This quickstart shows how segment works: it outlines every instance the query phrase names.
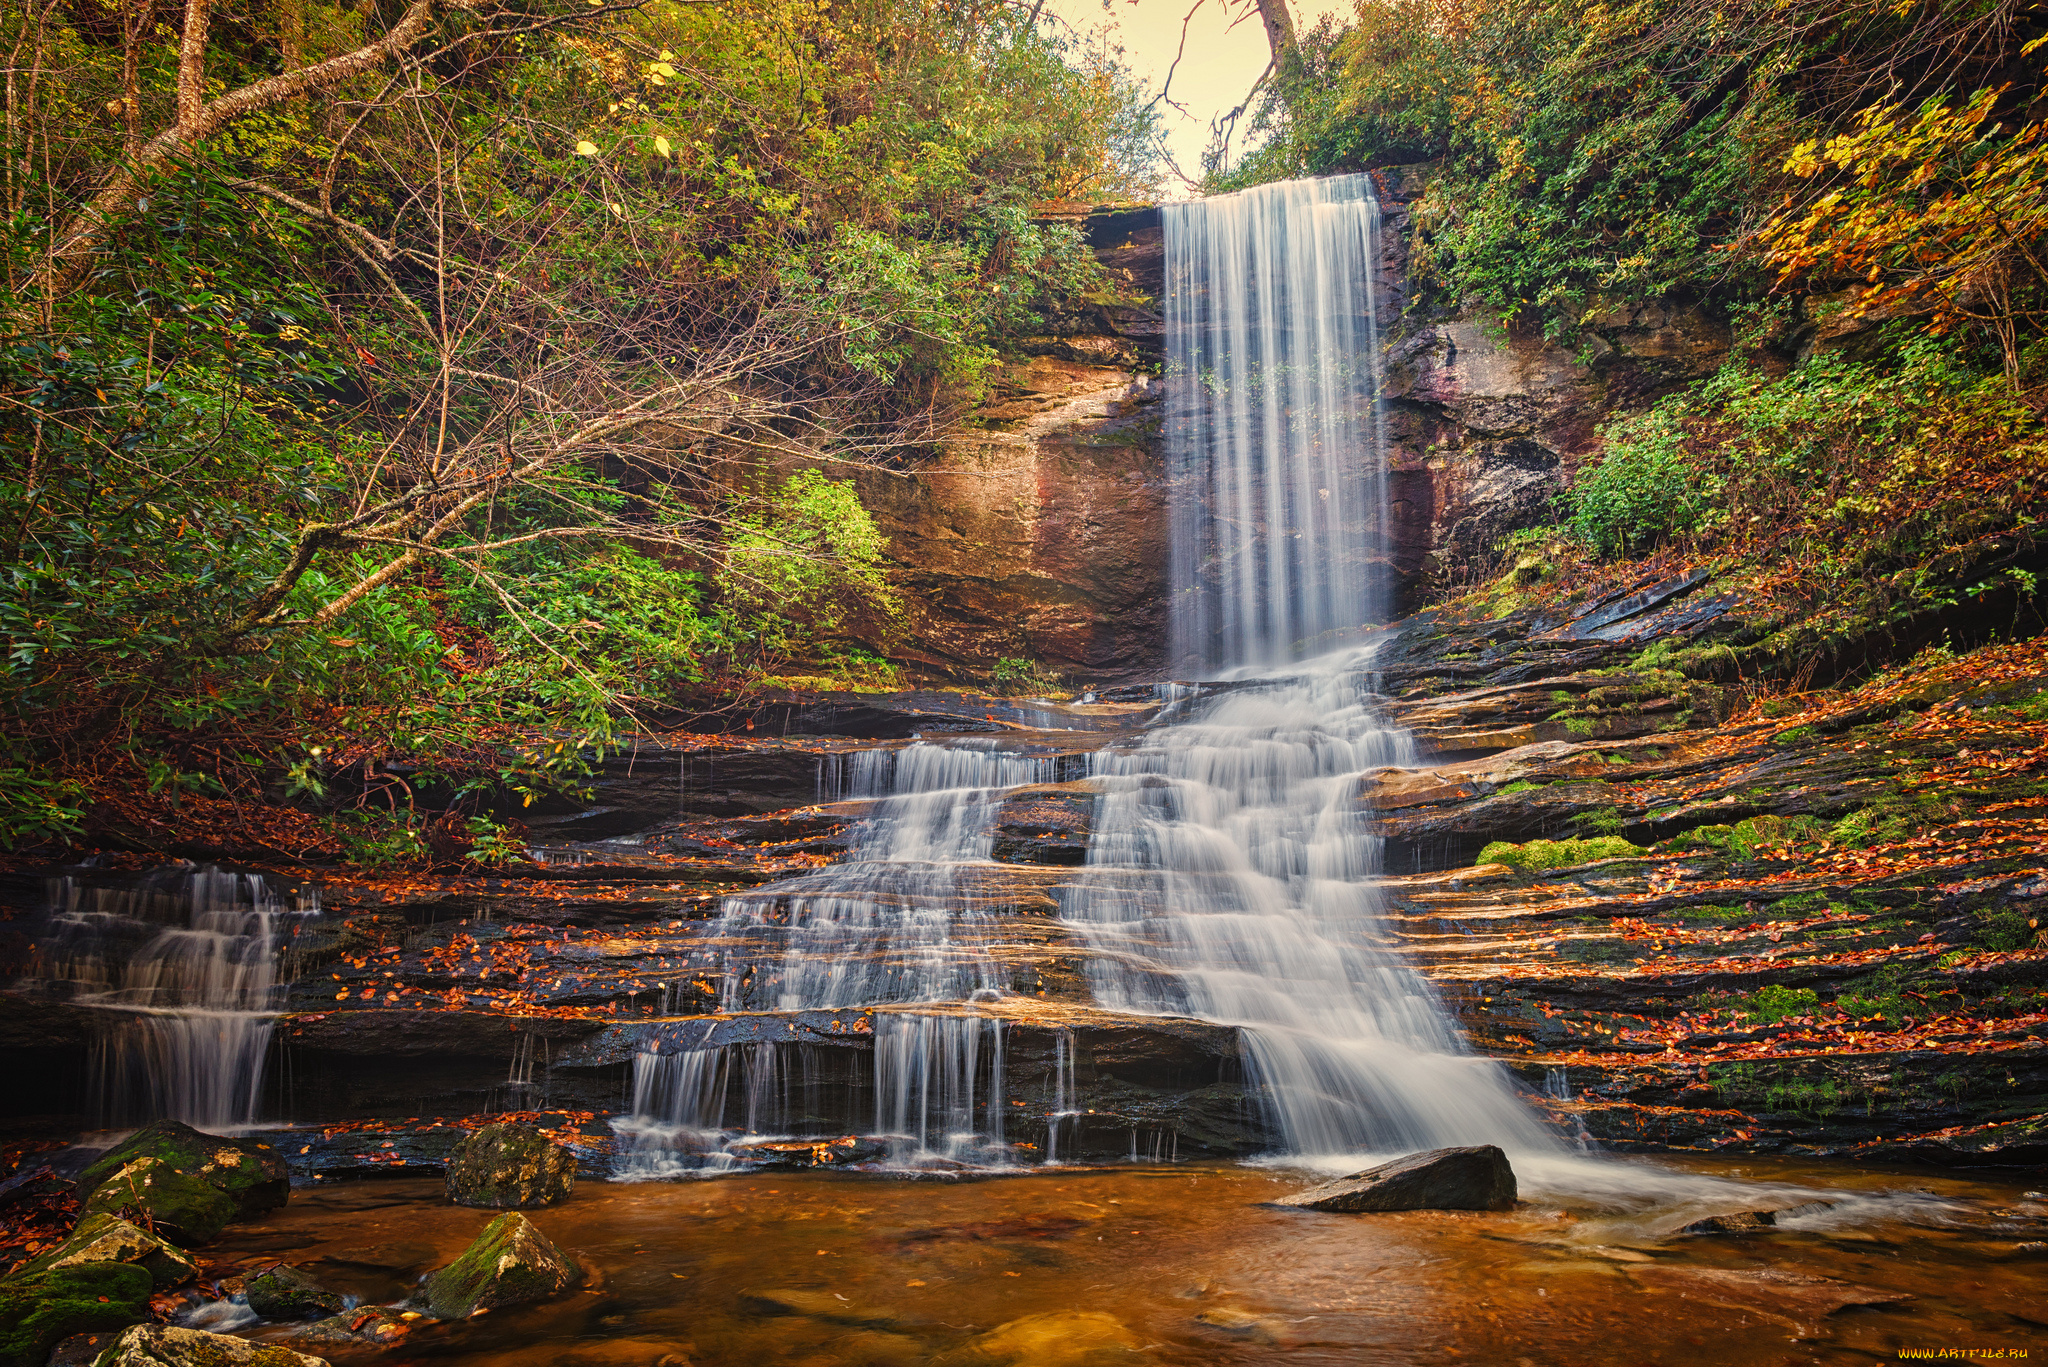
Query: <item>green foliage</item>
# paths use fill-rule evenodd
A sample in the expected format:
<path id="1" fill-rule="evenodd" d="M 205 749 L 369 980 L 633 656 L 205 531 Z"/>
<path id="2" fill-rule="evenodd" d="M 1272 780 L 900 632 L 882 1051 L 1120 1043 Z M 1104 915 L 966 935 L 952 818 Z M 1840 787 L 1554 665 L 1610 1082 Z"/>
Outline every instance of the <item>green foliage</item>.
<path id="1" fill-rule="evenodd" d="M 1817 992 L 1811 989 L 1791 989 L 1775 983 L 1762 988 L 1737 1007 L 1741 1014 L 1760 1023 L 1773 1024 L 1793 1016 L 1810 1015 L 1818 1007 L 1819 999 Z"/>
<path id="2" fill-rule="evenodd" d="M 736 634 L 764 656 L 785 657 L 801 649 L 807 641 L 839 631 L 852 611 L 865 609 L 888 619 L 899 617 L 903 607 L 884 576 L 885 542 L 848 481 L 831 481 L 815 470 L 804 470 L 787 478 L 765 508 L 752 508 L 733 517 L 726 540 L 727 554 L 717 579 Z"/>
<path id="3" fill-rule="evenodd" d="M 1571 867 L 1603 860 L 1638 856 L 1646 852 L 1619 836 L 1601 836 L 1589 839 L 1536 840 L 1520 844 L 1493 841 L 1482 850 L 1477 860 L 1478 864 L 1502 864 L 1528 872 L 1537 872 L 1560 867 Z"/>
<path id="4" fill-rule="evenodd" d="M 1987 949 L 1998 952 L 2011 952 L 2025 949 L 2032 945 L 2036 937 L 2036 932 L 2028 917 L 2021 912 L 2008 910 L 1982 916 L 1976 938 Z"/>
<path id="5" fill-rule="evenodd" d="M 1720 824 L 1698 827 L 1667 842 L 1667 847 L 1675 851 L 1691 849 L 1716 851 L 1732 859 L 1751 860 L 1772 849 L 1789 849 L 1818 842 L 1829 837 L 1829 828 L 1816 818 L 1809 816 L 1786 817 L 1760 816 L 1731 825 Z"/>

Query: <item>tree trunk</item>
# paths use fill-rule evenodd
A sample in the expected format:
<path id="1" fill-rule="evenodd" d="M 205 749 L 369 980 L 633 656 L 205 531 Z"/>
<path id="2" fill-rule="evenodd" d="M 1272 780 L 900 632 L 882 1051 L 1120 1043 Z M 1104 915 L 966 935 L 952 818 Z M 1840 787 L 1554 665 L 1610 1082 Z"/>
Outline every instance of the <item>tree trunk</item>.
<path id="1" fill-rule="evenodd" d="M 1257 7 L 1268 38 L 1275 74 L 1283 73 L 1296 48 L 1296 36 L 1294 24 L 1285 0 L 1256 0 Z"/>

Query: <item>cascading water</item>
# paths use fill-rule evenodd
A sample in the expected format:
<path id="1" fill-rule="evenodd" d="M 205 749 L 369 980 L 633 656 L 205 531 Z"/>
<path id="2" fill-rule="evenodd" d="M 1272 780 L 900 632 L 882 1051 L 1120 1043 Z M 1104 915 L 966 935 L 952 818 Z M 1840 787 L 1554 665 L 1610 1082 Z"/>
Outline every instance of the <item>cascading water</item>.
<path id="1" fill-rule="evenodd" d="M 1468 1055 L 1425 980 L 1404 964 L 1381 917 L 1377 887 L 1380 841 L 1358 799 L 1361 771 L 1414 761 L 1412 741 L 1380 719 L 1367 686 L 1369 653 L 1354 650 L 1282 679 L 1237 688 L 1190 707 L 1197 715 L 1096 756 L 1097 804 L 1089 864 L 1063 900 L 1067 921 L 1092 946 L 1091 983 L 1099 1004 L 1122 1011 L 1192 1015 L 1242 1027 L 1251 1075 L 1289 1150 L 1306 1156 L 1401 1151 L 1456 1144 L 1495 1143 L 1519 1152 L 1548 1150 L 1554 1141 L 1518 1100 L 1498 1065 Z"/>
<path id="2" fill-rule="evenodd" d="M 1293 181 L 1165 206 L 1168 394 L 1166 453 L 1172 490 L 1172 651 L 1178 668 L 1276 664 L 1340 646 L 1379 613 L 1387 531 L 1381 355 L 1373 274 L 1380 214 L 1369 176 Z"/>
<path id="3" fill-rule="evenodd" d="M 213 1132 L 249 1127 L 258 1118 L 269 1046 L 286 981 L 279 970 L 280 950 L 298 922 L 319 915 L 317 893 L 305 892 L 288 901 L 260 876 L 203 867 L 159 871 L 137 887 L 92 887 L 68 876 L 51 884 L 50 934 L 45 938 L 40 976 L 74 1003 L 101 1012 L 105 1027 L 94 1051 L 92 1091 L 105 1124 L 170 1117 Z"/>
<path id="4" fill-rule="evenodd" d="M 975 878 L 988 870 L 993 822 L 1006 789 L 1058 778 L 1059 760 L 1022 755 L 979 738 L 854 753 L 828 782 L 835 793 L 874 801 L 845 860 L 809 874 L 728 896 L 708 932 L 724 1011 L 798 1010 L 924 1002 L 961 1002 L 1008 986 L 987 947 L 997 930 Z M 875 1018 L 875 1133 L 894 1137 L 899 1158 L 1001 1156 L 1002 1023 L 981 1017 L 898 1013 Z M 626 1123 L 639 1154 L 628 1172 L 660 1176 L 682 1165 L 677 1152 L 713 1155 L 736 1127 L 754 1135 L 802 1129 L 804 1118 L 775 1045 L 639 1054 L 635 1059 L 633 1120 Z"/>
<path id="5" fill-rule="evenodd" d="M 1378 212 L 1369 177 L 1290 182 L 1166 209 L 1171 406 L 1166 439 L 1175 489 L 1173 571 L 1175 645 L 1181 659 L 1234 670 L 1232 688 L 1205 699 L 1183 688 L 1167 693 L 1166 723 L 1096 756 L 1097 805 L 1087 871 L 1064 897 L 1066 919 L 1095 949 L 1090 979 L 1099 1003 L 1122 1011 L 1189 1014 L 1241 1026 L 1252 1076 L 1289 1150 L 1306 1157 L 1490 1142 L 1518 1152 L 1555 1152 L 1556 1141 L 1518 1100 L 1499 1066 L 1469 1055 L 1426 982 L 1401 961 L 1379 911 L 1380 845 L 1358 791 L 1364 769 L 1416 762 L 1411 739 L 1381 718 L 1369 688 L 1370 647 L 1352 646 L 1288 668 L 1298 656 L 1354 639 L 1378 614 L 1377 565 L 1386 543 L 1381 370 L 1373 273 Z"/>

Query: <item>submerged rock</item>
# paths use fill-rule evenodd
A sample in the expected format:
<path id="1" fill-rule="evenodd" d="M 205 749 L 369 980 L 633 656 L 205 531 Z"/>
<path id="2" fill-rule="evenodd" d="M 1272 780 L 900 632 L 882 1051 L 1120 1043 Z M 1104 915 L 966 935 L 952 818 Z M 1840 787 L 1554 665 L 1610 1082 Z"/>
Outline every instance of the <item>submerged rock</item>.
<path id="1" fill-rule="evenodd" d="M 1750 1233 L 1775 1228 L 1780 1217 L 1795 1217 L 1819 1213 L 1832 1208 L 1838 1203 L 1828 1201 L 1816 1201 L 1785 1208 L 1739 1212 L 1708 1217 L 1685 1225 L 1677 1232 L 1686 1234 Z"/>
<path id="2" fill-rule="evenodd" d="M 1517 1199 L 1517 1182 L 1504 1152 L 1496 1146 L 1484 1145 L 1423 1151 L 1278 1200 L 1271 1204 L 1333 1212 L 1377 1212 L 1424 1209 L 1451 1210 L 1499 1210 L 1511 1208 Z"/>
<path id="3" fill-rule="evenodd" d="M 575 1261 L 550 1242 L 529 1220 L 514 1211 L 495 1218 L 455 1262 L 428 1277 L 419 1299 L 440 1319 L 458 1319 L 490 1309 L 548 1299 L 577 1285 L 583 1274 Z"/>
<path id="4" fill-rule="evenodd" d="M 96 1187 L 84 1203 L 86 1212 L 122 1216 L 132 1212 L 190 1244 L 203 1244 L 215 1238 L 239 1213 L 234 1197 L 200 1177 L 181 1170 L 160 1159 L 146 1156 L 130 1161 Z"/>
<path id="5" fill-rule="evenodd" d="M 415 1325 L 426 1321 L 420 1312 L 402 1312 L 389 1307 L 366 1307 L 325 1318 L 294 1330 L 290 1336 L 297 1341 L 377 1348 L 386 1348 L 401 1342 Z"/>
<path id="6" fill-rule="evenodd" d="M 128 1329 L 97 1361 L 94 1367 L 330 1367 L 325 1359 L 304 1355 L 275 1344 L 260 1343 L 237 1337 L 161 1325 L 146 1325 Z"/>
<path id="7" fill-rule="evenodd" d="M 566 1147 L 553 1142 L 533 1125 L 514 1122 L 484 1126 L 457 1145 L 444 1173 L 448 1198 L 458 1205 L 502 1209 L 542 1207 L 567 1199 L 574 1187 L 577 1165 L 574 1153 Z"/>
<path id="8" fill-rule="evenodd" d="M 347 1309 L 346 1297 L 325 1286 L 303 1271 L 288 1264 L 278 1263 L 245 1277 L 245 1290 L 251 1309 L 265 1319 L 284 1320 L 305 1318 L 317 1313 L 333 1314 Z"/>
<path id="9" fill-rule="evenodd" d="M 1028 1316 L 1011 1321 L 977 1337 L 941 1361 L 949 1367 L 1052 1367 L 1092 1367 L 1134 1360 L 1141 1344 L 1122 1322 L 1101 1312 L 1058 1312 Z"/>
<path id="10" fill-rule="evenodd" d="M 61 1340 L 81 1333 L 121 1329 L 146 1318 L 153 1279 L 143 1268 L 125 1263 L 95 1263 L 12 1276 L 0 1282 L 0 1367 L 43 1367 L 51 1348 Z"/>
<path id="11" fill-rule="evenodd" d="M 31 1261 L 23 1270 L 28 1272 L 98 1263 L 121 1263 L 137 1265 L 150 1273 L 154 1286 L 159 1289 L 176 1286 L 197 1274 L 197 1266 L 188 1253 L 105 1211 L 86 1215 L 57 1248 Z"/>
<path id="12" fill-rule="evenodd" d="M 207 1134 L 176 1121 L 158 1120 L 140 1130 L 87 1167 L 79 1177 L 79 1192 L 88 1193 L 115 1177 L 127 1164 L 142 1158 L 153 1159 L 218 1189 L 233 1202 L 233 1218 L 247 1218 L 287 1204 L 289 1196 L 289 1174 L 284 1158 L 268 1144 L 250 1140 L 230 1139 Z"/>
<path id="13" fill-rule="evenodd" d="M 833 1292 L 820 1289 L 790 1288 L 747 1292 L 740 1295 L 741 1306 L 757 1314 L 772 1316 L 796 1316 L 862 1328 L 889 1328 L 898 1324 L 898 1316 L 892 1312 L 863 1306 Z"/>

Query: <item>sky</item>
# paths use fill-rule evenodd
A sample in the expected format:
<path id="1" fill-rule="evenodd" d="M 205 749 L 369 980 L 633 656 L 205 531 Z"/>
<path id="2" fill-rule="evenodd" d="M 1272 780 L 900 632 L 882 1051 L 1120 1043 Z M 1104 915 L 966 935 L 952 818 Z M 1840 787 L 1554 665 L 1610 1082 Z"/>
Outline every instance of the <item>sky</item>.
<path id="1" fill-rule="evenodd" d="M 1198 177 L 1211 122 L 1241 103 L 1270 60 L 1264 31 L 1250 0 L 1203 0 L 1187 28 L 1186 48 L 1174 73 L 1169 94 L 1186 112 L 1163 107 L 1163 131 L 1168 151 L 1184 173 Z M 1182 39 L 1182 22 L 1195 0 L 1096 0 L 1047 0 L 1047 11 L 1085 33 L 1110 24 L 1112 41 L 1123 45 L 1125 63 L 1156 90 L 1164 83 Z M 1350 0 L 1291 0 L 1297 31 L 1305 31 L 1325 14 L 1351 14 Z M 1169 197 L 1183 197 L 1187 191 L 1174 180 Z"/>

